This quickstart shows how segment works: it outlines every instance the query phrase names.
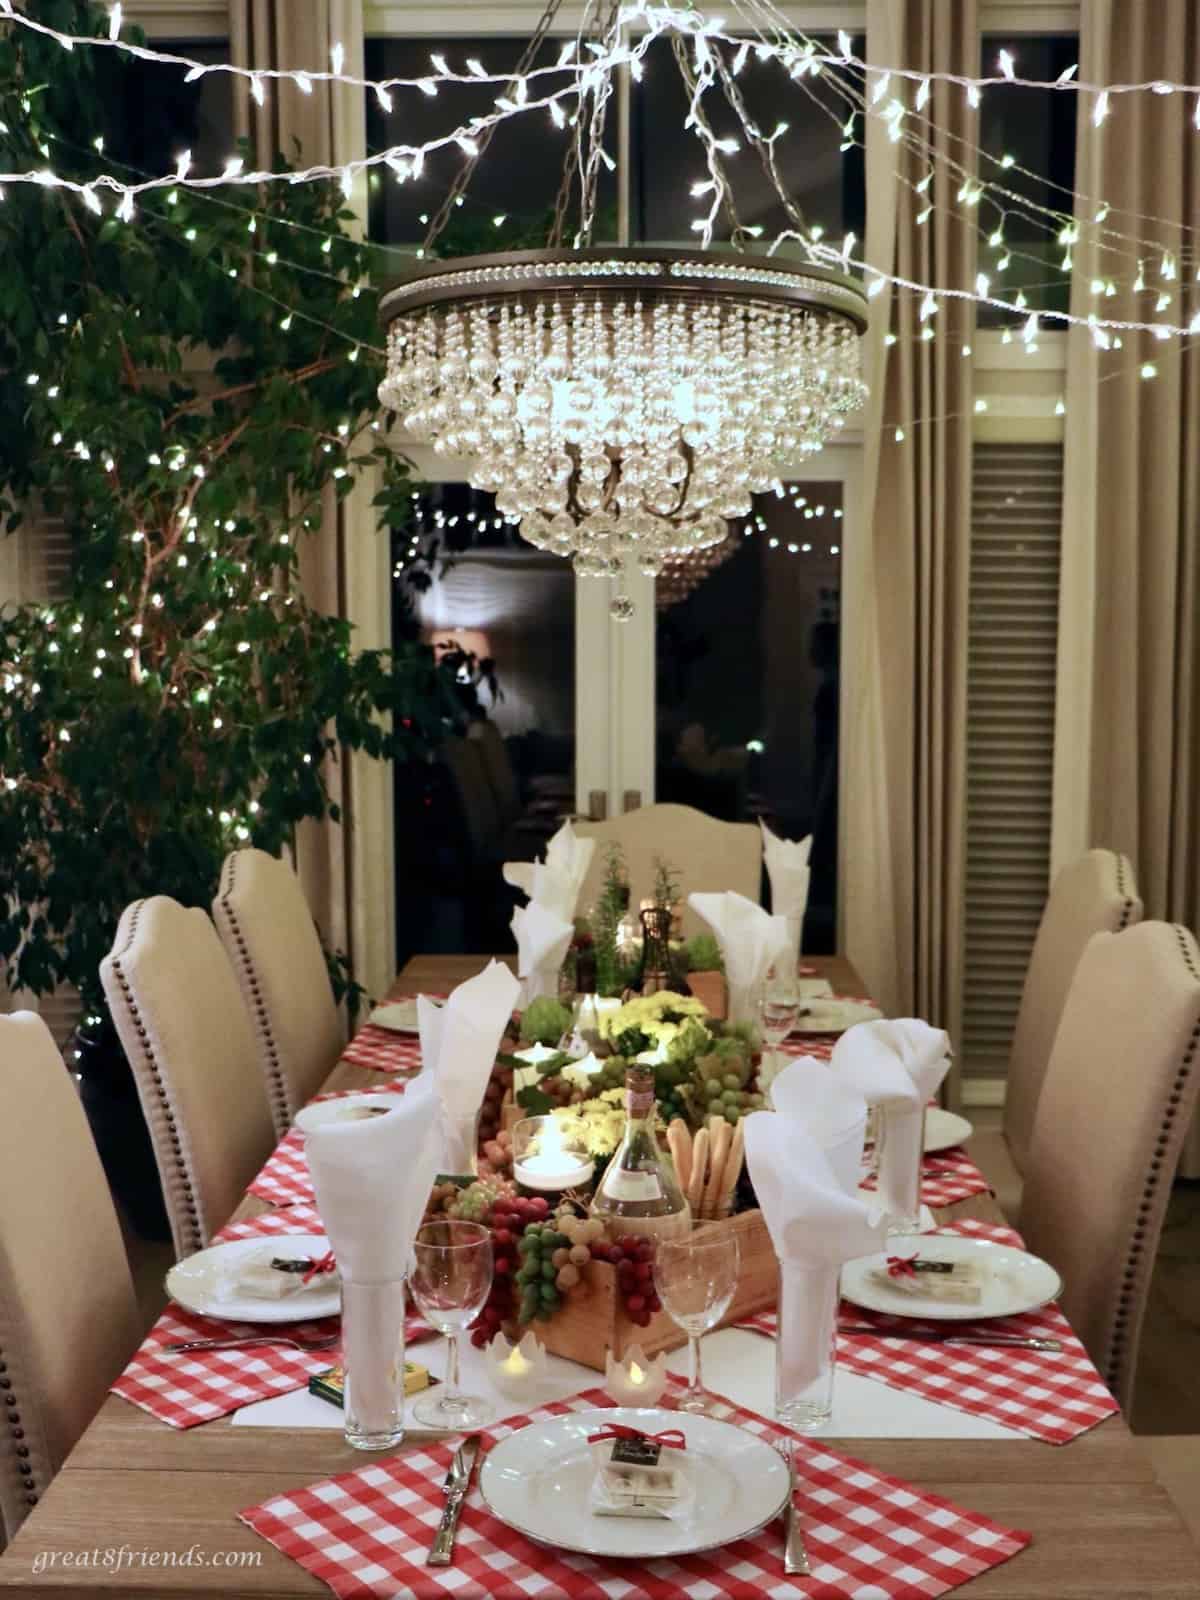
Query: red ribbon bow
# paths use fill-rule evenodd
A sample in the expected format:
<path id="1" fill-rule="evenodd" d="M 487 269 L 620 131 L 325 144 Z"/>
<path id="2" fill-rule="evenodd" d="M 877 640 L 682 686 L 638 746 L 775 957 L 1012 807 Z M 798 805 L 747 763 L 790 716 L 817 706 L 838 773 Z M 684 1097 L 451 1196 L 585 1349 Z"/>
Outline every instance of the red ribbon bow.
<path id="1" fill-rule="evenodd" d="M 588 1443 L 601 1442 L 607 1440 L 639 1440 L 655 1442 L 664 1447 L 682 1449 L 686 1449 L 686 1439 L 684 1433 L 678 1429 L 666 1430 L 657 1434 L 649 1434 L 628 1425 L 610 1424 L 600 1431 L 588 1436 Z"/>
<path id="2" fill-rule="evenodd" d="M 314 1260 L 313 1264 L 302 1278 L 302 1284 L 307 1285 L 314 1276 L 335 1270 L 336 1264 L 334 1253 L 331 1249 L 322 1257 Z"/>
<path id="3" fill-rule="evenodd" d="M 911 1257 L 887 1256 L 888 1277 L 916 1276 L 915 1263 L 918 1257 L 915 1255 Z"/>

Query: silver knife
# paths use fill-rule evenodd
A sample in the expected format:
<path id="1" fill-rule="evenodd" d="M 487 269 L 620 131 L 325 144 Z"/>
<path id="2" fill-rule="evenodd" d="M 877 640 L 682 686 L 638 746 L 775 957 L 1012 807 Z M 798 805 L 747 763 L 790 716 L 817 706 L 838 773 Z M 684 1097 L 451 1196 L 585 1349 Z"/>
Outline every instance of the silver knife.
<path id="1" fill-rule="evenodd" d="M 446 1504 L 434 1541 L 426 1559 L 426 1566 L 445 1566 L 451 1563 L 459 1518 L 466 1496 L 479 1446 L 478 1438 L 470 1437 L 456 1450 L 443 1485 Z"/>
<path id="2" fill-rule="evenodd" d="M 799 1518 L 795 1506 L 796 1474 L 793 1440 L 778 1441 L 777 1448 L 786 1461 L 789 1475 L 788 1497 L 784 1513 L 785 1537 L 784 1575 L 811 1576 L 811 1571 Z"/>
<path id="3" fill-rule="evenodd" d="M 950 1333 L 909 1332 L 900 1330 L 882 1330 L 873 1326 L 841 1324 L 837 1330 L 840 1335 L 861 1335 L 912 1342 L 1018 1348 L 1057 1353 L 1063 1349 L 1061 1341 L 1047 1336 L 1032 1337 L 998 1334 L 965 1335 Z"/>

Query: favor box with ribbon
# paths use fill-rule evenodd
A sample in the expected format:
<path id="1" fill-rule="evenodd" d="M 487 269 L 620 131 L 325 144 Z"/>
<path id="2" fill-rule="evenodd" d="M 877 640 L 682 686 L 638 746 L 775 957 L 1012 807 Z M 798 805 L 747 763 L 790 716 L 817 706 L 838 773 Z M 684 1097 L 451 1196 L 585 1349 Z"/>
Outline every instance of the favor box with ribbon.
<path id="1" fill-rule="evenodd" d="M 585 1297 L 569 1296 L 548 1320 L 537 1324 L 539 1338 L 551 1354 L 574 1360 L 603 1373 L 609 1351 L 619 1362 L 635 1344 L 649 1357 L 684 1346 L 687 1336 L 664 1310 L 654 1315 L 645 1327 L 634 1322 L 625 1311 L 617 1280 L 617 1269 L 609 1263 L 594 1260 L 583 1269 L 591 1292 Z M 752 1209 L 725 1220 L 704 1224 L 695 1229 L 692 1238 L 717 1237 L 718 1231 L 733 1230 L 738 1239 L 740 1263 L 738 1287 L 721 1326 L 732 1324 L 751 1315 L 775 1306 L 778 1288 L 778 1265 L 761 1213 Z"/>

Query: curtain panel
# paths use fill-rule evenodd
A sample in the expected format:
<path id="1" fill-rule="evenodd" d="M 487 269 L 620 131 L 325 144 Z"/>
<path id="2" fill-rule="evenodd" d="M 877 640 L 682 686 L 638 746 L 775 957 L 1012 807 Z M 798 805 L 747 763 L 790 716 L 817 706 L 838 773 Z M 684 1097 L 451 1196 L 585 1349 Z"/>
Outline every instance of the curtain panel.
<path id="1" fill-rule="evenodd" d="M 886 290 L 873 299 L 866 354 L 871 396 L 866 412 L 861 527 L 849 541 L 845 587 L 850 604 L 843 717 L 845 943 L 878 1002 L 891 1014 L 918 1014 L 957 1036 L 961 1017 L 965 777 L 966 633 L 970 530 L 970 472 L 973 399 L 972 362 L 962 354 L 974 333 L 972 302 L 947 298 L 925 317 L 920 294 Z M 892 143 L 878 106 L 867 118 L 867 261 L 880 270 L 928 285 L 951 287 L 974 282 L 975 216 L 955 203 L 964 176 L 972 175 L 978 116 L 960 90 L 936 81 L 924 110 L 915 109 L 916 84 L 893 80 L 906 105 L 905 139 Z M 961 74 L 977 71 L 978 33 L 976 0 L 868 0 L 867 56 L 873 65 Z"/>
<path id="2" fill-rule="evenodd" d="M 1200 363 L 1191 341 L 1126 331 L 1121 349 L 1099 350 L 1086 327 L 1069 332 L 1053 846 L 1056 867 L 1092 845 L 1124 851 L 1134 864 L 1147 916 L 1200 927 Z M 1081 229 L 1072 284 L 1072 313 L 1085 318 L 1095 307 L 1092 279 L 1112 279 L 1117 295 L 1103 299 L 1105 317 L 1186 326 L 1200 309 L 1193 232 L 1200 215 L 1200 158 L 1191 97 L 1143 93 L 1115 97 L 1109 117 L 1097 129 L 1080 97 L 1075 211 Z M 1081 13 L 1080 77 L 1093 82 L 1200 81 L 1200 9 L 1193 0 L 1090 0 Z M 1184 1170 L 1200 1177 L 1200 1133 L 1194 1132 Z M 1113 207 L 1103 229 L 1092 222 L 1102 200 Z M 1146 288 L 1134 288 L 1140 256 Z"/>

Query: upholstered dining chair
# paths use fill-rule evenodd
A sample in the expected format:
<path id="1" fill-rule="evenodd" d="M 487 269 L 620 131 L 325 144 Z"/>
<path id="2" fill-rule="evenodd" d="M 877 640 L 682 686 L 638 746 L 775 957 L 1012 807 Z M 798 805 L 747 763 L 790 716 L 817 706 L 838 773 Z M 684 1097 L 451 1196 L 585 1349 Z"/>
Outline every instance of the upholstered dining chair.
<path id="1" fill-rule="evenodd" d="M 167 896 L 134 901 L 122 915 L 111 952 L 101 963 L 101 977 L 112 1016 L 134 1075 L 152 1141 L 178 1259 L 196 1251 L 226 1222 L 274 1144 L 274 1134 L 251 1024 L 233 971 L 214 926 L 202 910 L 185 908 Z"/>
<path id="2" fill-rule="evenodd" d="M 1178 1158 L 1200 1087 L 1200 948 L 1186 928 L 1148 921 L 1118 934 L 1095 934 L 1080 958 L 1064 1007 L 1039 1102 L 1018 1222 L 1029 1248 L 1053 1263 L 1063 1278 L 1062 1306 L 1112 1392 L 1127 1411 L 1132 1392 L 1139 1338 L 1155 1255 Z"/>
<path id="3" fill-rule="evenodd" d="M 333 1066 L 343 1045 L 343 1031 L 319 937 L 298 879 L 286 862 L 256 848 L 233 851 L 224 860 L 218 891 L 212 906 L 214 922 L 237 978 L 254 1029 L 259 1063 L 277 1136 L 283 1136 L 297 1111 L 313 1096 Z"/>
<path id="4" fill-rule="evenodd" d="M 30 1012 L 0 1016 L 0 1094 L 5 1110 L 0 1122 L 0 1549 L 6 1544 L 61 1465 L 139 1341 L 141 1330 L 127 1259 L 110 1194 L 74 1084 L 43 1020 Z"/>
<path id="5" fill-rule="evenodd" d="M 991 1182 L 1002 1208 L 1010 1215 L 1016 1215 L 1042 1086 L 1066 997 L 1082 952 L 1096 932 L 1118 932 L 1140 921 L 1142 910 L 1131 865 L 1124 856 L 1106 849 L 1092 849 L 1062 869 L 1053 879 L 1029 961 L 1014 1031 L 1007 1077 L 1002 1130 L 980 1132 L 972 1143 L 973 1154 Z"/>
<path id="6" fill-rule="evenodd" d="M 707 931 L 707 926 L 687 905 L 687 896 L 694 892 L 734 890 L 757 903 L 761 897 L 762 843 L 759 825 L 720 821 L 690 807 L 676 804 L 654 804 L 599 822 L 584 820 L 573 824 L 580 837 L 595 837 L 598 845 L 580 895 L 579 908 L 582 912 L 599 894 L 603 881 L 605 846 L 612 841 L 621 846 L 628 869 L 633 907 L 653 892 L 656 857 L 660 857 L 678 874 L 684 936 Z"/>

